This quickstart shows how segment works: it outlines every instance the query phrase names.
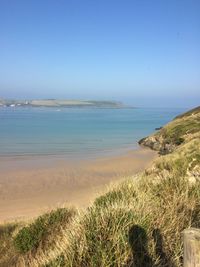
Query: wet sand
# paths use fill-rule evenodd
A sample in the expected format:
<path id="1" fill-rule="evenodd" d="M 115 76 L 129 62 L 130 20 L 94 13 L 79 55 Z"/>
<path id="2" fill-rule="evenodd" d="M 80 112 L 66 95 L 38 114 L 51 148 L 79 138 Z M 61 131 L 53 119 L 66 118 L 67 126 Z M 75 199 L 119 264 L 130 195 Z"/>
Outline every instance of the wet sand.
<path id="1" fill-rule="evenodd" d="M 81 208 L 86 207 L 92 202 L 99 193 L 103 191 L 110 182 L 117 181 L 124 177 L 133 175 L 143 170 L 150 165 L 153 160 L 158 154 L 148 149 L 141 148 L 130 152 L 123 155 L 108 157 L 92 160 L 74 160 L 72 161 L 56 157 L 12 158 L 0 158 L 0 222 L 29 219 L 40 214 L 45 211 L 67 203 L 71 206 L 74 205 Z"/>

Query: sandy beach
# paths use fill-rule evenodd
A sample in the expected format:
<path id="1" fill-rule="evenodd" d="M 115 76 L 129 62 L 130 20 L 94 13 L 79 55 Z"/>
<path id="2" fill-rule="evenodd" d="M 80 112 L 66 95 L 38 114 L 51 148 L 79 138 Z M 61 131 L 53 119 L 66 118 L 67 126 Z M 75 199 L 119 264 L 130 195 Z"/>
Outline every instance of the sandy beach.
<path id="1" fill-rule="evenodd" d="M 23 158 L 0 158 L 0 222 L 4 222 L 16 220 L 28 219 L 38 215 L 47 210 L 65 204 L 73 205 L 79 207 L 87 207 L 99 193 L 103 191 L 110 183 L 121 179 L 126 176 L 131 176 L 143 170 L 150 165 L 157 155 L 156 153 L 148 149 L 139 148 L 141 149 L 131 151 L 123 155 L 101 158 L 93 160 L 77 160 L 70 161 L 63 158 L 45 157 Z"/>

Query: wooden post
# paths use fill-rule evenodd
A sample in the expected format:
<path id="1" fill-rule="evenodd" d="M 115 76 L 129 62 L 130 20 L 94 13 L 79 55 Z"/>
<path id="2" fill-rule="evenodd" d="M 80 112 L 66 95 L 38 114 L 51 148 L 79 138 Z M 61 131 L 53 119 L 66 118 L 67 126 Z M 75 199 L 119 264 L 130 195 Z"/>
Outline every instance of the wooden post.
<path id="1" fill-rule="evenodd" d="M 184 230 L 183 234 L 184 250 L 184 267 L 200 267 L 200 229 L 192 228 Z"/>

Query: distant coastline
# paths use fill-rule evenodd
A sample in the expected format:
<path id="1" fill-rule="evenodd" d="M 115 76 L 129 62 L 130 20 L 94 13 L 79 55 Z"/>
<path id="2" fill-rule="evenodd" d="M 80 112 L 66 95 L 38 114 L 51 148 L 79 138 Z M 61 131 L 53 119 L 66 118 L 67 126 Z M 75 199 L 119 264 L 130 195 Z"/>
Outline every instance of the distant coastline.
<path id="1" fill-rule="evenodd" d="M 57 99 L 45 99 L 25 100 L 16 100 L 4 99 L 0 99 L 0 107 L 70 107 L 77 107 L 82 108 L 86 107 L 103 108 L 132 108 L 134 107 L 127 106 L 124 104 L 120 102 L 114 101 L 105 101 L 85 100 L 77 100 Z"/>

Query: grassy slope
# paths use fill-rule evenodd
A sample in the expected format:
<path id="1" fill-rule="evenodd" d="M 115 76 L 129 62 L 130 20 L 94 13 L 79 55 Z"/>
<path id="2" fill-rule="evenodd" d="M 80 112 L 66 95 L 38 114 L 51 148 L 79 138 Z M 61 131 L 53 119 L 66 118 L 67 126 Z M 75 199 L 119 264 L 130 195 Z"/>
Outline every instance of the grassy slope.
<path id="1" fill-rule="evenodd" d="M 0 261 L 0 266 L 11 266 L 15 264 L 19 266 L 44 266 L 48 267 L 67 266 L 82 267 L 132 266 L 163 266 L 177 267 L 182 266 L 182 259 L 183 247 L 181 234 L 184 229 L 190 227 L 200 227 L 200 206 L 199 202 L 200 196 L 200 123 L 199 119 L 200 111 L 199 109 L 177 118 L 149 139 L 156 138 L 161 152 L 166 144 L 171 145 L 173 149 L 164 151 L 173 153 L 159 157 L 149 169 L 136 177 L 128 177 L 125 182 L 112 188 L 104 195 L 96 199 L 93 205 L 83 212 L 77 213 L 71 209 L 53 211 L 50 215 L 44 215 L 20 230 L 20 226 L 2 226 L 0 240 L 4 245 L 0 250 L 0 255 L 4 255 Z M 184 138 L 182 142 L 175 142 L 177 138 Z"/>
<path id="2" fill-rule="evenodd" d="M 152 147 L 150 148 L 160 151 L 161 154 L 166 154 L 170 152 L 173 152 L 177 147 L 178 146 L 184 143 L 187 143 L 190 139 L 194 138 L 194 135 L 197 134 L 198 135 L 200 131 L 200 107 L 198 107 L 181 115 L 176 117 L 176 118 L 156 133 L 150 136 L 139 141 L 141 145 Z"/>

